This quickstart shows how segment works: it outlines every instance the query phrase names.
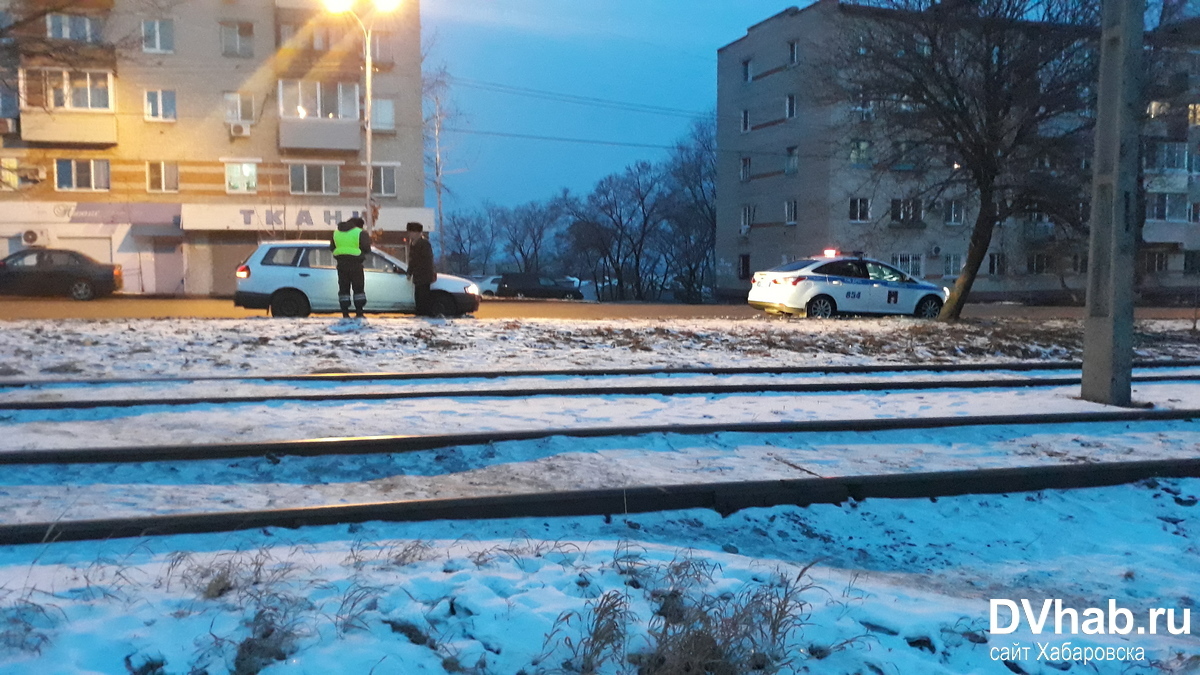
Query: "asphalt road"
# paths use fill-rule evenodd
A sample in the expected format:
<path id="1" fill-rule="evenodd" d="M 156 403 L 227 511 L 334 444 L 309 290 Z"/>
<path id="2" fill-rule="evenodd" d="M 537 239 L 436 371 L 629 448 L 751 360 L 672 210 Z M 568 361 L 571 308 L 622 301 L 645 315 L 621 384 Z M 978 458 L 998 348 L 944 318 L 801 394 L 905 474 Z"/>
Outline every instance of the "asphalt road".
<path id="1" fill-rule="evenodd" d="M 86 302 L 57 298 L 0 298 L 0 320 L 51 319 L 195 318 L 237 318 L 266 316 L 266 311 L 235 308 L 230 300 L 199 298 L 155 298 L 115 296 Z M 512 300 L 486 300 L 475 316 L 482 319 L 635 319 L 750 318 L 763 315 L 747 305 L 698 305 Z M 992 318 L 1015 317 L 1036 319 L 1083 318 L 1084 310 L 1080 307 L 1030 307 L 1007 304 L 976 304 L 965 307 L 965 318 Z M 1173 319 L 1194 319 L 1194 308 L 1136 308 L 1136 318 Z"/>

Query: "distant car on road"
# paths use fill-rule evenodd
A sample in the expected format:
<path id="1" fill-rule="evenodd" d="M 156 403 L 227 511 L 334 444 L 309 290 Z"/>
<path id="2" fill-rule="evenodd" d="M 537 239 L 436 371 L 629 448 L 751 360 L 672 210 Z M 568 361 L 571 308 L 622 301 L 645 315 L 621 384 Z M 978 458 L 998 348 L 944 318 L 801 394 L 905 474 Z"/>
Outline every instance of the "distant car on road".
<path id="1" fill-rule="evenodd" d="M 492 275 L 477 278 L 476 282 L 483 297 L 495 297 L 498 285 L 502 275 Z"/>
<path id="2" fill-rule="evenodd" d="M 253 309 L 270 309 L 272 316 L 301 317 L 314 313 L 340 312 L 336 266 L 328 241 L 275 241 L 262 243 L 237 270 L 237 290 L 234 297 L 235 306 Z M 364 264 L 365 273 L 366 313 L 415 312 L 414 284 L 406 277 L 406 265 L 385 252 L 376 250 L 366 256 Z M 475 283 L 465 278 L 440 273 L 431 287 L 430 314 L 456 316 L 476 311 L 480 301 L 479 290 Z"/>
<path id="3" fill-rule="evenodd" d="M 497 285 L 496 296 L 503 297 L 548 298 L 579 300 L 583 300 L 583 295 L 576 287 L 558 283 L 553 278 L 532 273 L 510 273 L 502 275 Z"/>
<path id="4" fill-rule="evenodd" d="M 798 260 L 753 275 L 748 301 L 751 306 L 776 314 L 801 314 L 811 317 L 826 318 L 841 314 L 901 314 L 927 318 L 937 318 L 950 290 L 914 278 L 882 262 L 861 257 L 831 255 L 826 258 Z"/>
<path id="5" fill-rule="evenodd" d="M 120 265 L 101 263 L 80 252 L 61 249 L 33 248 L 15 253 L 0 261 L 0 293 L 8 295 L 64 295 L 80 301 L 85 301 L 113 293 L 123 287 L 123 274 Z"/>

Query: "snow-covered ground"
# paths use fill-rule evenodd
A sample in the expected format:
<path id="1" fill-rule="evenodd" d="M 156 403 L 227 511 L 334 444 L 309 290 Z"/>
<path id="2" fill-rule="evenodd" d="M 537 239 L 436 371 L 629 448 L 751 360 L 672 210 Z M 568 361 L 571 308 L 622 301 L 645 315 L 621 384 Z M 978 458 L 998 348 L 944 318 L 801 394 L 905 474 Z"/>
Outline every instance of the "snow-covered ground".
<path id="1" fill-rule="evenodd" d="M 1200 639 L 1160 632 L 1156 635 L 988 635 L 988 598 L 1061 598 L 1068 607 L 1106 606 L 1110 597 L 1139 614 L 1152 607 L 1190 609 L 1199 593 L 1196 503 L 1200 480 L 1175 480 L 1095 490 L 753 510 L 723 518 L 706 511 L 599 518 L 367 525 L 0 548 L 0 673 L 265 673 L 579 673 L 588 648 L 603 661 L 600 673 L 671 673 L 669 654 L 650 668 L 655 627 L 694 628 L 690 650 L 734 662 L 730 624 L 761 625 L 761 615 L 699 630 L 717 614 L 779 606 L 803 565 L 820 560 L 801 582 L 804 624 L 769 649 L 764 634 L 743 638 L 792 663 L 783 673 L 1062 673 L 1063 664 L 1043 665 L 1034 642 L 1145 650 L 1138 662 L 1075 664 L 1069 672 L 1191 672 L 1200 666 Z M 255 508 L 602 487 L 1197 456 L 1200 425 L 1190 421 L 1157 423 L 989 427 L 867 433 L 664 435 L 503 443 L 383 456 L 220 460 L 158 464 L 5 467 L 0 477 L 3 522 Z M 911 363 L 1080 358 L 1080 324 L 996 321 L 952 326 L 907 320 L 621 322 L 372 320 L 361 328 L 328 320 L 9 322 L 0 333 L 0 377 L 12 380 L 341 372 L 486 370 L 524 372 L 554 368 Z M 1076 399 L 1078 387 L 624 398 L 616 396 L 493 398 L 481 396 L 377 402 L 287 403 L 0 413 L 0 450 L 586 426 L 996 414 L 1103 409 Z M 278 393 L 333 384 L 197 382 L 185 385 L 44 386 L 3 391 L 0 401 Z M 1198 358 L 1200 347 L 1186 322 L 1143 322 L 1138 331 L 1138 358 Z M 1162 407 L 1200 408 L 1200 387 L 1189 382 L 1139 383 L 1134 397 Z M 463 381 L 338 385 L 338 391 L 462 389 Z M 1032 650 L 1006 667 L 995 650 L 1016 642 Z M 595 609 L 615 620 L 591 632 L 582 627 Z M 563 378 L 534 378 L 522 382 L 564 387 Z M 477 380 L 466 387 L 507 386 L 501 380 Z M 704 376 L 671 376 L 671 382 L 705 382 Z M 906 380 L 947 376 L 925 373 L 896 375 Z M 805 375 L 759 379 L 801 382 Z"/>

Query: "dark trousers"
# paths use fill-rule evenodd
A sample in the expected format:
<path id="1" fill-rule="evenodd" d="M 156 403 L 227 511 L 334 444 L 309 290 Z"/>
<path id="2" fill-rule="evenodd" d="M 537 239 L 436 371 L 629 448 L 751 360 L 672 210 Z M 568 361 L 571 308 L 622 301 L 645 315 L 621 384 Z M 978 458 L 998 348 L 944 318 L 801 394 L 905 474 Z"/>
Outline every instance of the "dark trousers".
<path id="1" fill-rule="evenodd" d="M 414 298 L 416 306 L 416 314 L 428 316 L 430 312 L 430 305 L 429 301 L 430 295 L 430 288 L 431 284 L 414 284 Z"/>
<path id="2" fill-rule="evenodd" d="M 362 260 L 355 256 L 337 256 L 338 290 L 339 304 L 344 315 L 348 316 L 352 298 L 357 314 L 361 315 L 366 304 L 365 285 L 365 277 Z M 350 294 L 353 289 L 353 296 Z"/>

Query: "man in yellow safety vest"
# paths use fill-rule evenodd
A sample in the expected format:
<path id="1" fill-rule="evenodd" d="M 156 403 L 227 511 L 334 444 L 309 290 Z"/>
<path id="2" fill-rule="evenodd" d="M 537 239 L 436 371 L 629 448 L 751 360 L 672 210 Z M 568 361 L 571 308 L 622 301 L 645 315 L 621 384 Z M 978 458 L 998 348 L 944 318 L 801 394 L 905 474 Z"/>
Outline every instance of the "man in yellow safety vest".
<path id="1" fill-rule="evenodd" d="M 363 229 L 364 222 L 362 218 L 354 217 L 340 223 L 331 237 L 330 246 L 337 264 L 338 282 L 339 289 L 338 294 L 339 304 L 344 318 L 349 318 L 349 312 L 352 296 L 357 317 L 364 318 L 364 308 L 366 304 L 364 266 L 365 256 L 372 250 L 369 236 Z"/>

